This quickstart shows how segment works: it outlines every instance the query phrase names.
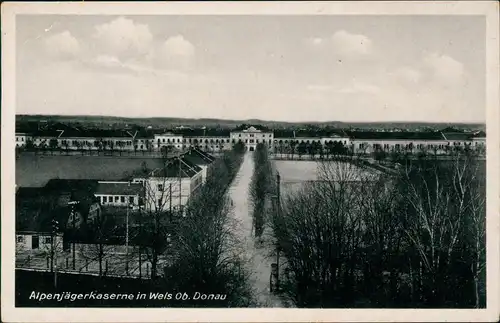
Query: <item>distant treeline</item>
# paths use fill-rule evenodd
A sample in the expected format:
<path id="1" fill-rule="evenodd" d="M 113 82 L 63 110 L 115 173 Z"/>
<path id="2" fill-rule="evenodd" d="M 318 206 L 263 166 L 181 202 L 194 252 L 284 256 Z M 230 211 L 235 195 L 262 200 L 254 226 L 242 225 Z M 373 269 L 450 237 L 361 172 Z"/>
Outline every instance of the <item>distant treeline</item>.
<path id="1" fill-rule="evenodd" d="M 90 127 L 107 127 L 118 128 L 126 126 L 151 127 L 156 128 L 182 126 L 202 127 L 201 126 L 220 128 L 218 127 L 227 128 L 236 127 L 242 124 L 256 124 L 275 129 L 286 128 L 290 129 L 319 128 L 336 128 L 347 129 L 351 128 L 364 129 L 391 129 L 395 128 L 411 130 L 420 129 L 436 130 L 451 127 L 459 129 L 464 129 L 485 130 L 485 123 L 440 123 L 434 122 L 430 123 L 420 122 L 348 122 L 334 121 L 316 122 L 312 121 L 294 122 L 263 120 L 258 119 L 238 120 L 211 118 L 202 118 L 198 119 L 188 118 L 153 117 L 145 118 L 133 118 L 109 116 L 75 116 L 53 115 L 16 115 L 16 123 L 31 122 L 49 122 L 76 123 Z"/>

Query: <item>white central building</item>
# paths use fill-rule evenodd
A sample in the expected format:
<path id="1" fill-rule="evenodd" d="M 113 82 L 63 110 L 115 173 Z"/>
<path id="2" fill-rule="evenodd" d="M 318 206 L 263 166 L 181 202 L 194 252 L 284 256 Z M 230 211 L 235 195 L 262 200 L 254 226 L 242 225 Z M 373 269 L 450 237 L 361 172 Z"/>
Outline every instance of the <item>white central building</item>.
<path id="1" fill-rule="evenodd" d="M 236 130 L 231 132 L 230 136 L 231 142 L 235 143 L 240 142 L 244 143 L 248 151 L 254 151 L 258 143 L 265 143 L 271 150 L 273 143 L 274 139 L 274 135 L 272 131 L 265 131 L 258 129 L 253 126 L 247 128 L 242 130 Z"/>

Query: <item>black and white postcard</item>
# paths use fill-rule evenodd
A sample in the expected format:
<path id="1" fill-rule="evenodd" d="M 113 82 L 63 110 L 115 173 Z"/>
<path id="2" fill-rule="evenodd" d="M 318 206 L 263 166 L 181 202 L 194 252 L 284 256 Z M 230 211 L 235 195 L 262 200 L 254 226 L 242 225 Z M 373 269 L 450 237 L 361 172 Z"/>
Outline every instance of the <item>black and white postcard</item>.
<path id="1" fill-rule="evenodd" d="M 341 1 L 337 2 L 255 2 L 7 3 L 2 5 L 2 321 L 9 322 L 217 322 L 434 321 L 493 322 L 499 319 L 499 80 L 499 2 L 368 2 Z"/>

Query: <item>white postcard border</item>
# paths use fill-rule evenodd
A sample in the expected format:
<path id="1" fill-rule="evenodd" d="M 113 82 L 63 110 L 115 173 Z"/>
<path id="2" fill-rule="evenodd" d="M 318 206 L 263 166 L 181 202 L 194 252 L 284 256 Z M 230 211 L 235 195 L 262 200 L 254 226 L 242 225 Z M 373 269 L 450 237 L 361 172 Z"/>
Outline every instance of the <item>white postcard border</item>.
<path id="1" fill-rule="evenodd" d="M 337 2 L 246 2 L 234 3 L 222 2 L 212 3 L 204 2 L 140 3 L 136 2 L 124 3 L 93 2 L 53 3 L 2 3 L 2 137 L 1 141 L 2 161 L 1 175 L 2 205 L 2 287 L 2 322 L 135 322 L 140 321 L 157 322 L 164 321 L 187 322 L 206 321 L 229 322 L 267 322 L 271 321 L 310 322 L 348 321 L 352 322 L 413 321 L 427 322 L 444 320 L 457 322 L 474 321 L 497 321 L 499 317 L 499 233 L 500 170 L 499 153 L 500 149 L 499 130 L 500 119 L 499 108 L 499 30 L 498 1 L 473 1 L 425 2 L 421 1 L 395 2 L 370 2 L 341 1 Z M 378 309 L 234 309 L 129 309 L 15 308 L 14 303 L 14 282 L 15 232 L 14 228 L 15 164 L 14 122 L 15 118 L 15 30 L 15 17 L 19 14 L 139 15 L 234 15 L 238 14 L 253 15 L 413 15 L 485 15 L 487 23 L 487 58 L 486 62 L 487 86 L 487 221 L 487 309 L 476 310 L 448 309 L 431 310 L 413 309 L 384 310 Z"/>

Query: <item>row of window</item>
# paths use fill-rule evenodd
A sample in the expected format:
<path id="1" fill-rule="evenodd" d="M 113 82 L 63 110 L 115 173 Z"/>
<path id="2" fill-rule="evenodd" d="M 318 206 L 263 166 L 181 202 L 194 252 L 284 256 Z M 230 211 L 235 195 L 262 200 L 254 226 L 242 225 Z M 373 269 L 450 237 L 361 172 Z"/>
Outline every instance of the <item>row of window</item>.
<path id="1" fill-rule="evenodd" d="M 102 204 L 115 203 L 122 204 L 126 203 L 128 197 L 128 202 L 129 204 L 133 204 L 134 202 L 134 196 L 100 196 L 99 198 L 101 203 Z"/>
<path id="2" fill-rule="evenodd" d="M 203 139 L 191 138 L 175 139 L 169 139 L 161 138 L 163 139 L 158 138 L 157 142 L 159 143 L 157 144 L 164 143 L 195 143 L 199 142 L 212 143 L 230 143 L 230 139 L 222 139 L 224 138 L 218 139 Z M 234 140 L 233 138 L 233 142 L 234 144 Z"/>
<path id="3" fill-rule="evenodd" d="M 374 149 L 375 148 L 382 148 L 386 149 L 392 147 L 394 147 L 398 149 L 401 148 L 409 149 L 413 147 L 416 147 L 417 149 L 430 148 L 445 149 L 450 146 L 450 143 L 444 144 L 418 144 L 414 146 L 410 143 L 411 144 L 373 144 Z M 368 145 L 364 144 L 359 144 L 359 148 L 363 149 L 368 147 Z M 453 145 L 456 146 L 460 146 L 460 142 L 454 142 Z M 471 143 L 465 143 L 464 141 L 464 146 L 471 145 Z"/>
<path id="4" fill-rule="evenodd" d="M 41 242 L 47 244 L 51 244 L 52 242 L 52 237 L 48 236 L 49 237 L 41 237 Z M 25 236 L 21 235 L 19 237 L 18 235 L 16 239 L 17 243 L 25 243 L 26 239 L 25 240 Z"/>
<path id="5" fill-rule="evenodd" d="M 255 135 L 253 134 L 249 134 L 250 137 L 255 137 Z M 262 134 L 261 137 L 264 138 L 267 136 L 264 134 Z M 243 136 L 240 134 L 238 134 L 238 137 L 240 138 Z M 271 138 L 272 136 L 272 134 L 269 134 L 268 137 Z"/>

